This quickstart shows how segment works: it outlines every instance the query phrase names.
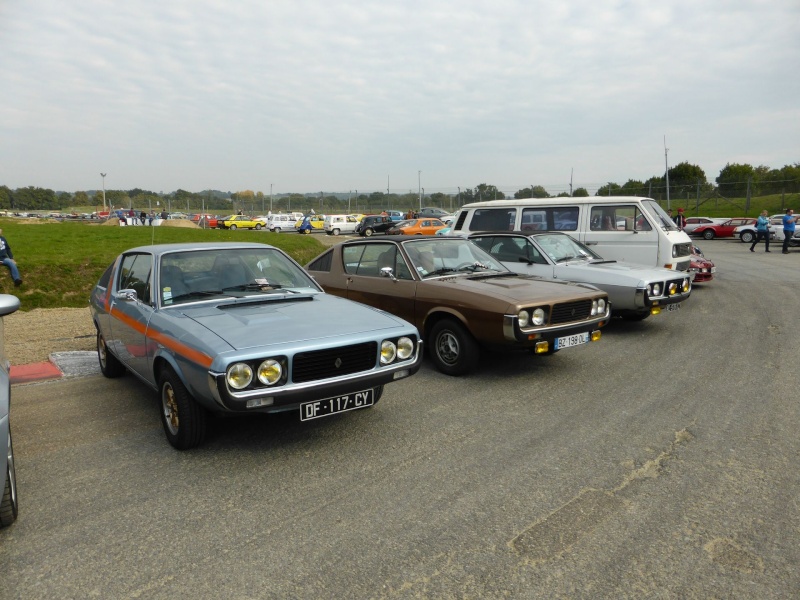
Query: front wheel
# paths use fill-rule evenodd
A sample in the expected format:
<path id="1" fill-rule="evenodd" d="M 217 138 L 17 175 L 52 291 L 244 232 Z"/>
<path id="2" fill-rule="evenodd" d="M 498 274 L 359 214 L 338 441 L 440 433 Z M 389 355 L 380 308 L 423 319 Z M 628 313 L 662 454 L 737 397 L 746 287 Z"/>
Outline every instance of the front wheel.
<path id="1" fill-rule="evenodd" d="M 373 235 L 374 231 L 373 229 L 368 227 L 364 231 L 364 236 L 369 237 Z"/>
<path id="2" fill-rule="evenodd" d="M 336 228 L 332 230 L 332 234 L 335 236 L 338 236 L 340 234 L 340 230 L 337 228 Z"/>
<path id="3" fill-rule="evenodd" d="M 260 224 L 256 224 L 255 228 L 256 230 L 260 230 L 262 227 L 262 225 Z"/>
<path id="4" fill-rule="evenodd" d="M 713 230 L 705 230 L 702 235 L 704 239 L 708 240 L 712 240 L 715 236 L 715 234 Z"/>
<path id="5" fill-rule="evenodd" d="M 123 364 L 112 354 L 107 349 L 104 338 L 98 330 L 97 337 L 97 349 L 100 368 L 103 375 L 108 378 L 116 378 L 122 376 L 126 370 Z"/>
<path id="6" fill-rule="evenodd" d="M 13 449 L 10 430 L 8 435 L 7 456 L 7 464 L 5 484 L 0 502 L 0 527 L 6 527 L 12 524 L 16 520 L 18 513 L 18 504 Z M 376 393 L 376 398 L 375 402 L 377 402 L 377 390 Z"/>
<path id="7" fill-rule="evenodd" d="M 462 375 L 476 368 L 479 358 L 479 348 L 477 342 L 461 323 L 449 318 L 438 321 L 430 331 L 430 353 L 436 368 L 447 375 L 456 376 Z"/>
<path id="8" fill-rule="evenodd" d="M 747 231 L 743 232 L 742 232 L 740 236 L 740 240 L 744 243 L 750 243 L 754 240 L 755 236 L 753 232 Z"/>
<path id="9" fill-rule="evenodd" d="M 161 419 L 167 439 L 172 446 L 179 450 L 189 449 L 200 445 L 205 437 L 207 426 L 207 411 L 195 401 L 173 369 L 167 366 L 163 370 L 159 377 L 159 388 L 161 404 Z"/>
<path id="10" fill-rule="evenodd" d="M 281 232 L 281 228 L 280 227 L 276 227 L 273 229 L 274 233 L 279 233 Z"/>
<path id="11" fill-rule="evenodd" d="M 237 225 L 233 224 L 231 224 L 229 228 L 231 230 L 235 230 L 237 229 Z"/>

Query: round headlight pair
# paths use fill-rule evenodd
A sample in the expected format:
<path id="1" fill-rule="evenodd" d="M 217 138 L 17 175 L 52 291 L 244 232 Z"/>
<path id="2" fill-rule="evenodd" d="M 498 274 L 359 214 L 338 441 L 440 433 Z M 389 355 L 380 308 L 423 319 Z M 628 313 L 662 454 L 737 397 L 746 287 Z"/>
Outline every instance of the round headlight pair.
<path id="1" fill-rule="evenodd" d="M 381 345 L 381 351 L 380 360 L 381 364 L 386 365 L 391 364 L 395 359 L 406 360 L 413 355 L 414 343 L 409 337 L 401 337 L 395 342 L 391 340 L 384 340 Z"/>
<path id="2" fill-rule="evenodd" d="M 527 327 L 531 325 L 536 326 L 544 325 L 546 321 L 546 311 L 542 308 L 536 308 L 531 311 L 525 310 L 521 310 L 518 314 L 518 321 L 521 328 Z"/>
<path id="3" fill-rule="evenodd" d="M 592 306 L 592 310 L 591 315 L 597 315 L 604 314 L 606 310 L 606 300 L 602 298 L 593 301 Z"/>
<path id="4" fill-rule="evenodd" d="M 236 363 L 227 369 L 226 378 L 227 382 L 230 387 L 237 390 L 243 389 L 252 383 L 254 376 L 253 368 L 246 363 Z M 268 359 L 261 362 L 258 367 L 255 374 L 259 382 L 264 385 L 271 386 L 281 380 L 283 373 L 283 368 L 280 362 L 274 359 Z"/>

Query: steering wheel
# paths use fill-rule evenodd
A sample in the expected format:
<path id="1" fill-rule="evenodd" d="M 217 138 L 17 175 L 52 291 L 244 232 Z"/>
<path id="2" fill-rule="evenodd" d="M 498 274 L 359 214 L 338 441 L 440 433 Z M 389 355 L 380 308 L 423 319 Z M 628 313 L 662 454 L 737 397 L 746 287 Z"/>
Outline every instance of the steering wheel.
<path id="1" fill-rule="evenodd" d="M 472 267 L 473 272 L 477 267 L 477 262 L 466 262 L 459 264 L 454 270 L 459 271 L 468 267 Z"/>

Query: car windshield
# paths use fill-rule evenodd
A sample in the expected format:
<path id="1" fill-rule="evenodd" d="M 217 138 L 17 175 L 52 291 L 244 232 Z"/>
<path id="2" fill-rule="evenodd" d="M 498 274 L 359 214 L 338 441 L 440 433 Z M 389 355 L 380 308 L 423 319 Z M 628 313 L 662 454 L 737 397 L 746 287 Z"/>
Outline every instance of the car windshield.
<path id="1" fill-rule="evenodd" d="M 679 230 L 676 224 L 672 219 L 661 207 L 655 200 L 645 200 L 641 203 L 644 209 L 655 221 L 659 225 L 665 230 L 670 231 Z"/>
<path id="2" fill-rule="evenodd" d="M 495 271 L 504 273 L 509 272 L 501 263 L 467 239 L 440 237 L 435 239 L 416 240 L 405 242 L 404 247 L 412 263 L 413 267 L 422 278 L 427 278 L 458 273 L 469 273 Z"/>
<path id="3" fill-rule="evenodd" d="M 196 250 L 174 252 L 163 255 L 160 262 L 159 281 L 159 293 L 162 306 L 180 304 L 223 297 L 240 297 L 269 294 L 319 293 L 319 289 L 310 277 L 295 263 L 284 254 L 273 248 L 252 248 Z"/>
<path id="4" fill-rule="evenodd" d="M 601 260 L 601 257 L 590 250 L 589 248 L 578 242 L 568 235 L 550 233 L 552 234 L 539 234 L 532 237 L 546 255 L 553 261 L 557 263 L 575 260 L 591 261 L 592 260 Z"/>

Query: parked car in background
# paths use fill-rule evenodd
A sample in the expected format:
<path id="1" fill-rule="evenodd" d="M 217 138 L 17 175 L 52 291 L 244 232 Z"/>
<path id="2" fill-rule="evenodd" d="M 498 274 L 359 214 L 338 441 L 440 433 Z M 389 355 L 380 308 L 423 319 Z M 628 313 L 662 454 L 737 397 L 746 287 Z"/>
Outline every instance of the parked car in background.
<path id="1" fill-rule="evenodd" d="M 369 237 L 376 233 L 386 233 L 387 230 L 394 226 L 394 222 L 387 216 L 377 215 L 368 215 L 363 217 L 356 227 L 355 233 L 365 237 Z"/>
<path id="2" fill-rule="evenodd" d="M 593 285 L 608 293 L 613 313 L 629 320 L 641 320 L 661 312 L 678 310 L 691 293 L 691 277 L 686 273 L 660 268 L 605 260 L 586 246 L 564 233 L 557 232 L 517 233 L 497 233 L 470 234 L 470 239 L 514 272 L 555 280 L 586 283 Z"/>
<path id="3" fill-rule="evenodd" d="M 420 210 L 418 216 L 421 218 L 428 217 L 432 217 L 437 218 L 443 217 L 449 214 L 446 210 L 436 207 L 425 207 Z"/>
<path id="4" fill-rule="evenodd" d="M 448 226 L 436 218 L 421 218 L 403 221 L 397 223 L 385 233 L 392 235 L 433 235 L 439 230 Z"/>
<path id="5" fill-rule="evenodd" d="M 354 233 L 355 229 L 358 224 L 358 220 L 355 215 L 349 215 L 342 214 L 338 215 L 326 215 L 324 219 L 324 228 L 326 233 L 330 235 L 338 235 L 341 233 Z"/>
<path id="6" fill-rule="evenodd" d="M 190 216 L 190 220 L 197 225 L 202 228 L 207 229 L 212 229 L 217 228 L 218 223 L 218 219 L 216 216 L 208 214 L 194 214 Z"/>
<path id="7" fill-rule="evenodd" d="M 395 222 L 399 222 L 405 220 L 405 213 L 398 210 L 387 210 L 389 211 L 384 211 L 391 221 Z"/>
<path id="8" fill-rule="evenodd" d="M 312 230 L 320 231 L 324 230 L 324 223 L 325 215 L 311 214 L 313 215 L 306 215 L 302 218 L 296 220 L 295 225 L 294 224 L 296 230 L 300 231 L 303 224 L 307 221 L 310 225 Z"/>
<path id="9" fill-rule="evenodd" d="M 295 216 L 290 214 L 274 214 L 269 216 L 268 217 L 268 226 L 269 230 L 276 233 L 280 233 L 282 231 L 286 231 L 293 230 L 296 220 L 297 220 Z"/>
<path id="10" fill-rule="evenodd" d="M 329 249 L 306 265 L 306 270 L 330 293 L 386 310 L 416 325 L 428 345 L 429 354 L 437 369 L 448 375 L 461 375 L 474 371 L 480 363 L 480 347 L 496 351 L 526 350 L 536 354 L 547 354 L 600 339 L 600 327 L 607 323 L 610 316 L 607 294 L 592 286 L 547 281 L 514 273 L 470 241 L 460 237 L 438 236 L 387 236 L 379 238 L 346 241 Z"/>
<path id="11" fill-rule="evenodd" d="M 279 249 L 263 244 L 227 243 L 188 243 L 145 246 L 125 251 L 109 266 L 94 288 L 89 302 L 97 335 L 97 348 L 101 372 L 107 377 L 117 377 L 129 371 L 158 393 L 162 423 L 169 443 L 179 450 L 199 445 L 204 437 L 210 413 L 246 414 L 296 411 L 302 421 L 374 405 L 381 397 L 384 385 L 416 373 L 421 361 L 421 344 L 416 328 L 398 317 L 326 294 L 299 265 Z"/>
<path id="12" fill-rule="evenodd" d="M 753 224 L 741 225 L 734 229 L 733 236 L 739 238 L 744 243 L 751 243 L 756 239 L 757 233 L 756 223 Z M 782 240 L 782 228 L 775 225 L 769 225 L 769 229 L 770 241 L 778 237 Z"/>
<path id="13" fill-rule="evenodd" d="M 2 497 L 0 497 L 0 527 L 6 527 L 10 525 L 16 520 L 18 513 L 18 500 L 13 447 L 10 426 L 10 410 L 11 390 L 9 373 L 10 369 L 9 362 L 5 355 L 3 317 L 13 313 L 20 308 L 20 300 L 16 296 L 5 294 L 0 294 L 0 471 L 2 478 Z"/>
<path id="14" fill-rule="evenodd" d="M 698 227 L 702 225 L 706 225 L 718 223 L 722 223 L 728 220 L 727 218 L 713 218 L 698 216 L 686 217 L 686 223 L 683 229 L 686 233 L 691 233 Z"/>
<path id="15" fill-rule="evenodd" d="M 694 229 L 689 235 L 700 236 L 707 240 L 711 240 L 717 238 L 733 237 L 735 229 L 740 226 L 747 225 L 752 225 L 756 222 L 756 218 L 733 218 L 720 223 L 703 224 Z"/>
<path id="16" fill-rule="evenodd" d="M 265 226 L 262 222 L 256 220 L 249 216 L 243 215 L 230 215 L 218 221 L 218 227 L 222 229 L 228 229 L 232 230 L 241 229 L 253 229 L 260 230 Z"/>

